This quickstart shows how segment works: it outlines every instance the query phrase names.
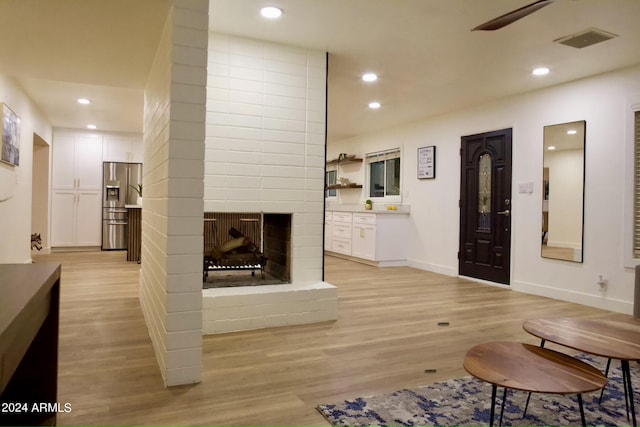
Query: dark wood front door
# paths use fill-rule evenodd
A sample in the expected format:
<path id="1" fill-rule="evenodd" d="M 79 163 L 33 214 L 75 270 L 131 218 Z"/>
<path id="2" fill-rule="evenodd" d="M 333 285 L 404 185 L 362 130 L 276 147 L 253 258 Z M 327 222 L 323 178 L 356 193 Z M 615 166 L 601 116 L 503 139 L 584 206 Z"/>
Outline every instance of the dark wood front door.
<path id="1" fill-rule="evenodd" d="M 460 223 L 459 274 L 462 275 L 509 285 L 510 278 L 511 210 L 511 177 L 512 129 L 506 129 L 486 133 L 461 137 L 461 178 Z"/>

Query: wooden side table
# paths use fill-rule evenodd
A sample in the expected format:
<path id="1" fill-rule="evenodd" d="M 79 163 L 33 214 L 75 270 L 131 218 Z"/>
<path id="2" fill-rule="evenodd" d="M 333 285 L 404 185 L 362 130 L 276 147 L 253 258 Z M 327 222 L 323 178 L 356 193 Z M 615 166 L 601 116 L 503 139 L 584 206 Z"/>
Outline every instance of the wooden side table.
<path id="1" fill-rule="evenodd" d="M 590 319 L 562 318 L 533 319 L 523 323 L 523 329 L 529 333 L 541 339 L 541 346 L 548 341 L 591 354 L 607 358 L 620 360 L 625 394 L 625 401 L 628 417 L 630 408 L 633 426 L 637 426 L 634 399 L 634 392 L 632 387 L 629 361 L 640 361 L 640 323 L 627 323 Z M 605 377 L 608 373 L 609 367 L 608 362 Z"/>
<path id="2" fill-rule="evenodd" d="M 490 421 L 490 426 L 493 426 L 497 387 L 505 387 L 500 418 L 501 424 L 507 388 L 529 392 L 559 394 L 577 394 L 582 424 L 586 425 L 582 399 L 582 393 L 591 392 L 603 388 L 607 382 L 606 377 L 594 367 L 584 362 L 559 352 L 533 345 L 514 342 L 491 342 L 475 346 L 466 353 L 464 360 L 464 368 L 473 376 L 492 385 Z"/>

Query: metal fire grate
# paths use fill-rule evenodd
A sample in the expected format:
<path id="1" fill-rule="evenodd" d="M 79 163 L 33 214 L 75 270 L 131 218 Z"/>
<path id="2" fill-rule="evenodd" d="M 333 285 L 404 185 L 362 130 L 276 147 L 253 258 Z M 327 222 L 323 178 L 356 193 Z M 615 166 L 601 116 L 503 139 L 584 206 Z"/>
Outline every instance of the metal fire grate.
<path id="1" fill-rule="evenodd" d="M 265 257 L 261 257 L 260 259 L 252 254 L 246 254 L 251 256 L 234 258 L 216 259 L 206 256 L 204 257 L 203 270 L 203 281 L 206 281 L 209 272 L 220 271 L 240 270 L 251 271 L 253 277 L 258 269 L 261 273 L 261 278 L 265 279 L 265 273 L 264 269 L 266 265 L 267 260 Z"/>

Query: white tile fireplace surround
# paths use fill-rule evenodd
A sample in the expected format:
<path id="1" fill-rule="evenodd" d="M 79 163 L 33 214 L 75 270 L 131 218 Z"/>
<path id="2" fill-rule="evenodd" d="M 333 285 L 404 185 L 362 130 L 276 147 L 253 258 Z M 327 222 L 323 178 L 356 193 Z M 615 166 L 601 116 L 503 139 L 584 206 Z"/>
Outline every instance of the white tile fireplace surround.
<path id="1" fill-rule="evenodd" d="M 328 321 L 337 319 L 337 288 L 325 282 L 299 282 L 271 285 L 250 285 L 251 279 L 245 286 L 217 287 L 203 288 L 203 334 L 212 334 Z M 284 217 L 289 217 L 284 234 L 291 233 L 291 216 L 280 214 L 263 214 L 265 228 L 277 227 Z M 264 253 L 268 255 L 269 238 L 263 234 Z M 296 262 L 295 251 L 292 252 L 289 262 L 294 268 Z M 225 224 L 224 215 L 216 215 L 221 223 Z M 291 245 L 295 242 L 289 236 L 286 245 Z M 296 276 L 296 269 L 291 267 L 292 279 Z M 230 213 L 228 217 L 232 218 L 238 214 Z M 268 259 L 267 266 L 274 261 Z M 305 231 L 298 227 L 298 232 Z M 247 278 L 252 278 L 247 271 Z M 299 255 L 304 252 L 298 249 Z"/>
<path id="2" fill-rule="evenodd" d="M 326 56 L 324 52 L 210 33 L 208 47 L 206 136 L 204 202 L 204 212 L 225 212 L 275 214 L 291 214 L 291 260 L 289 284 L 203 289 L 203 333 L 208 334 L 337 320 L 337 288 L 323 281 L 323 253 L 326 79 Z"/>
<path id="3" fill-rule="evenodd" d="M 337 287 L 324 282 L 305 285 L 296 285 L 292 284 L 203 289 L 203 334 L 214 334 L 230 332 L 328 321 L 337 319 Z"/>

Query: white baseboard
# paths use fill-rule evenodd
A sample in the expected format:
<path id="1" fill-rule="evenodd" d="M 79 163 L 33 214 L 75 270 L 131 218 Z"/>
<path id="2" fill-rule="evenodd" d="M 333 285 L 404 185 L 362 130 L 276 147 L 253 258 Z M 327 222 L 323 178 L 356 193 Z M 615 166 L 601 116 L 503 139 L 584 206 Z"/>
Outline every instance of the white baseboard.
<path id="1" fill-rule="evenodd" d="M 530 283 L 519 281 L 512 281 L 511 288 L 516 291 L 536 295 L 547 297 L 559 300 L 571 302 L 602 309 L 633 315 L 633 303 L 631 302 L 608 298 L 604 292 L 601 296 L 555 288 L 543 285 Z"/>
<path id="2" fill-rule="evenodd" d="M 50 249 L 51 253 L 70 252 L 90 252 L 101 251 L 101 246 L 61 246 L 59 247 L 51 247 Z M 117 251 L 122 251 L 120 250 L 114 250 Z M 126 251 L 126 249 L 123 250 Z"/>
<path id="3" fill-rule="evenodd" d="M 411 267 L 436 273 L 454 277 L 458 276 L 457 268 L 453 268 L 446 266 L 428 263 L 423 262 L 409 259 L 407 262 L 407 266 Z"/>
<path id="4" fill-rule="evenodd" d="M 325 250 L 325 255 L 348 260 L 372 266 L 384 268 L 385 267 L 399 267 L 408 265 L 406 260 L 377 261 L 373 261 L 334 252 Z"/>
<path id="5" fill-rule="evenodd" d="M 606 291 L 599 295 L 589 294 L 556 288 L 548 286 L 521 281 L 513 280 L 510 285 L 505 285 L 472 278 L 471 277 L 459 276 L 457 269 L 446 266 L 428 263 L 411 259 L 407 261 L 407 266 L 419 269 L 454 277 L 458 277 L 494 286 L 501 287 L 524 293 L 546 297 L 550 298 L 584 305 L 631 315 L 633 314 L 633 303 L 631 302 L 606 297 Z"/>

